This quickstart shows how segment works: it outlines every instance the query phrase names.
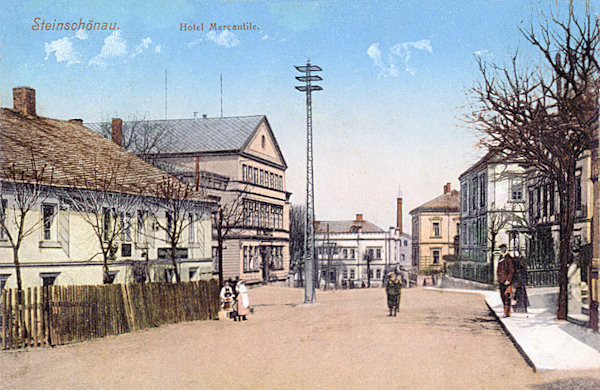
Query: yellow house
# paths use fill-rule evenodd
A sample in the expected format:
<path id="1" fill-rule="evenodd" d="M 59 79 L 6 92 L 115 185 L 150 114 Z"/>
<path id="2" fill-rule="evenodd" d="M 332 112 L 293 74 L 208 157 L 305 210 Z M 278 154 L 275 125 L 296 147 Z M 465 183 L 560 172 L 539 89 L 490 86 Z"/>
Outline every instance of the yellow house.
<path id="1" fill-rule="evenodd" d="M 1 108 L 0 115 L 0 288 L 17 286 L 15 259 L 17 253 L 23 287 L 56 284 L 92 284 L 154 280 L 173 280 L 174 270 L 166 227 L 179 223 L 181 236 L 176 247 L 177 269 L 183 281 L 212 277 L 211 254 L 211 225 L 210 214 L 215 205 L 213 201 L 192 191 L 174 196 L 159 191 L 168 183 L 179 189 L 183 183 L 82 125 L 82 120 L 63 121 L 37 116 L 35 104 L 35 90 L 27 87 L 14 88 L 14 109 Z M 178 218 L 168 204 L 170 198 L 187 212 Z"/>
<path id="2" fill-rule="evenodd" d="M 450 254 L 455 254 L 455 244 L 459 229 L 460 219 L 460 193 L 456 190 L 451 190 L 449 183 L 444 186 L 444 194 L 410 211 L 412 222 L 412 253 L 413 265 L 421 272 L 443 270 L 443 256 Z"/>

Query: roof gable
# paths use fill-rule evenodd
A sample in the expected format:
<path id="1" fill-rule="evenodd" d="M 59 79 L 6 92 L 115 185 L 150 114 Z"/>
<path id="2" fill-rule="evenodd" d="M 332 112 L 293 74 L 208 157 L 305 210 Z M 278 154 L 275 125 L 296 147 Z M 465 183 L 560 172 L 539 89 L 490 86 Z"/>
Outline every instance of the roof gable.
<path id="1" fill-rule="evenodd" d="M 437 197 L 430 201 L 425 203 L 418 207 L 410 211 L 410 214 L 420 211 L 435 211 L 460 212 L 460 192 L 456 190 L 452 190 L 451 192 L 443 194 Z"/>
<path id="2" fill-rule="evenodd" d="M 280 149 L 266 117 L 263 118 L 241 148 L 241 152 L 263 159 L 284 167 L 287 167 Z"/>

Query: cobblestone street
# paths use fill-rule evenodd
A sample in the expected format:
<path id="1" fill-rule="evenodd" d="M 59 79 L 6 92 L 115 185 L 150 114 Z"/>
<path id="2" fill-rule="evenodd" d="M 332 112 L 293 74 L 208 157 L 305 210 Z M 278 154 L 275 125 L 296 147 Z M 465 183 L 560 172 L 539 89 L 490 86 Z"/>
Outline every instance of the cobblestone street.
<path id="1" fill-rule="evenodd" d="M 255 310 L 247 322 L 237 323 L 229 320 L 183 323 L 140 332 L 48 349 L 0 353 L 0 387 L 7 388 L 244 388 L 364 389 L 379 388 L 440 389 L 528 389 L 599 388 L 600 372 L 533 372 L 491 315 L 481 296 L 419 289 L 403 290 L 400 317 L 387 317 L 384 291 L 378 288 L 323 292 L 317 291 L 318 304 L 302 305 L 303 290 L 269 286 L 250 289 L 250 298 Z"/>

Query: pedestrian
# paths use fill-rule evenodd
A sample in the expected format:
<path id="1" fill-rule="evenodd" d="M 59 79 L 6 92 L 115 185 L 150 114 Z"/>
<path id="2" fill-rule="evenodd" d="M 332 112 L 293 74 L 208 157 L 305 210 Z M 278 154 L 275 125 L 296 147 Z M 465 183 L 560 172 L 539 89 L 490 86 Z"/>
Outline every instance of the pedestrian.
<path id="1" fill-rule="evenodd" d="M 246 316 L 250 313 L 250 304 L 249 300 L 248 291 L 244 280 L 239 280 L 236 285 L 236 290 L 237 294 L 236 305 L 237 317 L 233 319 L 243 321 L 247 320 Z"/>
<path id="2" fill-rule="evenodd" d="M 399 308 L 400 299 L 401 295 L 401 285 L 395 273 L 391 272 L 388 276 L 388 280 L 386 284 L 386 288 L 388 307 L 390 311 L 389 316 L 396 316 L 397 311 Z"/>
<path id="3" fill-rule="evenodd" d="M 522 257 L 518 257 L 513 259 L 514 271 L 513 286 L 514 284 L 514 296 L 516 303 L 514 310 L 517 313 L 527 313 L 527 307 L 529 304 L 526 290 L 527 278 L 527 271 L 526 266 Z"/>
<path id="4" fill-rule="evenodd" d="M 229 312 L 232 310 L 232 306 L 234 299 L 234 292 L 231 286 L 229 281 L 225 281 L 223 286 L 220 292 L 221 307 L 225 312 Z"/>
<path id="5" fill-rule="evenodd" d="M 503 303 L 505 316 L 510 318 L 511 310 L 511 302 L 512 288 L 511 284 L 513 280 L 514 268 L 512 258 L 508 252 L 506 243 L 499 246 L 500 253 L 500 257 L 498 261 L 497 272 L 497 279 L 499 284 L 501 299 Z"/>

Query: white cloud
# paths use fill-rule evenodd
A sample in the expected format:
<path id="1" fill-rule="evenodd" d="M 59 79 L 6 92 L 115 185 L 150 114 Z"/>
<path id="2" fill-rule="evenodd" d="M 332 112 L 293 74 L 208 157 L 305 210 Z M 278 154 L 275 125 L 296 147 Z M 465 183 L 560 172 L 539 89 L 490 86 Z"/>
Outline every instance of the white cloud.
<path id="1" fill-rule="evenodd" d="M 263 36 L 262 36 L 261 40 L 270 40 L 270 39 L 272 40 L 269 35 L 265 35 Z"/>
<path id="2" fill-rule="evenodd" d="M 489 60 L 493 58 L 493 53 L 486 49 L 482 49 L 474 52 L 473 53 L 476 57 L 480 57 L 480 58 L 485 60 Z"/>
<path id="3" fill-rule="evenodd" d="M 157 45 L 155 48 L 154 52 L 157 53 L 161 53 L 161 45 Z"/>
<path id="4" fill-rule="evenodd" d="M 267 34 L 262 35 L 263 33 L 261 32 L 262 38 L 261 36 L 261 40 L 265 41 L 284 42 L 287 40 L 284 38 L 280 38 L 272 36 L 271 36 Z"/>
<path id="5" fill-rule="evenodd" d="M 121 35 L 119 31 L 114 31 L 112 34 L 105 38 L 103 46 L 100 53 L 89 61 L 89 65 L 99 65 L 103 66 L 106 65 L 106 60 L 121 57 L 125 55 L 127 51 L 127 44 L 125 40 Z"/>
<path id="6" fill-rule="evenodd" d="M 238 38 L 232 32 L 228 30 L 224 30 L 224 31 L 217 35 L 214 31 L 211 31 L 205 36 L 210 40 L 217 44 L 217 45 L 229 48 L 237 46 L 240 42 Z"/>
<path id="7" fill-rule="evenodd" d="M 193 47 L 201 43 L 202 41 L 203 43 L 203 39 L 201 38 L 199 38 L 195 40 L 188 43 L 189 48 L 190 47 Z"/>
<path id="8" fill-rule="evenodd" d="M 142 52 L 150 47 L 152 43 L 152 39 L 149 37 L 142 39 L 142 41 L 135 47 L 135 51 L 130 55 L 130 58 L 133 58 L 142 53 Z M 160 52 L 160 48 L 159 51 L 157 52 Z"/>
<path id="9" fill-rule="evenodd" d="M 86 31 L 82 29 L 78 29 L 80 30 L 77 30 L 76 37 L 77 38 L 81 40 L 84 40 L 88 38 L 88 35 Z"/>
<path id="10" fill-rule="evenodd" d="M 53 52 L 57 62 L 65 62 L 69 65 L 79 63 L 79 53 L 74 49 L 73 44 L 70 37 L 65 37 L 45 44 L 46 57 L 46 61 Z"/>
<path id="11" fill-rule="evenodd" d="M 432 54 L 433 50 L 430 41 L 424 39 L 414 42 L 405 42 L 389 47 L 389 51 L 386 62 L 382 57 L 382 54 L 379 48 L 379 43 L 374 43 L 368 48 L 367 53 L 371 59 L 373 59 L 374 65 L 381 69 L 380 76 L 387 77 L 395 77 L 399 75 L 399 72 L 396 63 L 397 59 L 399 59 L 403 62 L 405 71 L 413 76 L 416 74 L 416 69 L 410 65 L 410 60 L 413 50 L 427 51 Z"/>

